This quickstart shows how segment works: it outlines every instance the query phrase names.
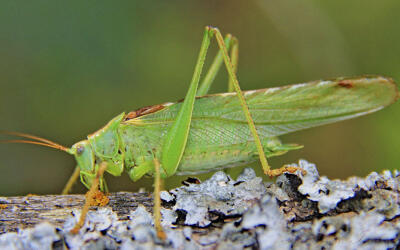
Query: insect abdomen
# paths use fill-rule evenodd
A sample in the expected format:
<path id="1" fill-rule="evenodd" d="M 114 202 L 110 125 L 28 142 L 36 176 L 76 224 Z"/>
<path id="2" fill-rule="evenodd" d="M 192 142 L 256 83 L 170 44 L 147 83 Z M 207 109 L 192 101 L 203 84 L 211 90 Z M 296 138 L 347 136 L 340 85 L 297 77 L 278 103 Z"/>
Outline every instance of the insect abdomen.
<path id="1" fill-rule="evenodd" d="M 215 171 L 225 168 L 228 168 L 247 164 L 256 160 L 257 158 L 256 153 L 256 149 L 254 145 L 238 144 L 240 145 L 232 145 L 228 147 L 199 148 L 191 150 L 186 150 L 182 158 L 176 173 L 177 175 L 181 175 L 201 173 Z"/>

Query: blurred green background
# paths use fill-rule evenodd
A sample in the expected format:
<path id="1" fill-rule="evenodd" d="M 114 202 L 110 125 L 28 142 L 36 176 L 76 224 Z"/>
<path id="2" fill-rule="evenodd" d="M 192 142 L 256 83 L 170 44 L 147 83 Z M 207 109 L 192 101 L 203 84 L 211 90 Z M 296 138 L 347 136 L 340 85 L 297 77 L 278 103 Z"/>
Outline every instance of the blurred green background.
<path id="1" fill-rule="evenodd" d="M 120 112 L 134 110 L 143 106 L 181 99 L 186 93 L 200 45 L 204 25 L 218 26 L 222 32 L 236 35 L 240 42 L 239 80 L 243 89 L 255 89 L 341 76 L 378 74 L 392 77 L 400 82 L 400 15 L 400 0 L 367 1 L 265 0 L 242 1 L 236 0 L 214 1 L 42 1 L 31 1 L 1 1 L 0 6 L 0 129 L 24 132 L 42 136 L 68 146 L 95 131 Z M 277 167 L 304 158 L 317 164 L 320 173 L 331 178 L 344 178 L 351 175 L 364 176 L 370 172 L 396 168 L 400 159 L 400 134 L 397 129 L 400 118 L 400 104 L 396 103 L 382 111 L 365 117 L 312 129 L 285 136 L 282 141 L 305 144 L 305 148 L 270 160 L 271 165 Z M 0 144 L 0 195 L 47 194 L 60 192 L 75 166 L 73 157 L 63 152 L 38 146 L 17 144 Z M 126 190 L 134 191 L 141 187 L 151 188 L 151 178 L 134 183 L 124 174 L 123 178 L 107 177 L 111 191 Z M 211 92 L 225 92 L 227 77 L 224 71 L 219 76 Z M 170 178 L 167 187 L 178 185 L 183 178 Z M 74 186 L 74 192 L 83 192 L 82 184 Z M 214 42 L 208 58 L 212 58 L 216 50 Z"/>

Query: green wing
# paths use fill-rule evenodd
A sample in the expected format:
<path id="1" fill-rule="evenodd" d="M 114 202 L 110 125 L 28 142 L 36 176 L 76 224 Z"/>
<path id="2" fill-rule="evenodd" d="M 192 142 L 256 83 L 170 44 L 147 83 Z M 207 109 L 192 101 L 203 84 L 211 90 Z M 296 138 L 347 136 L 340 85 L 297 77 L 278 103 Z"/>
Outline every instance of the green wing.
<path id="1" fill-rule="evenodd" d="M 379 110 L 395 101 L 398 97 L 398 89 L 392 80 L 384 77 L 372 77 L 344 78 L 322 81 L 318 81 L 281 87 L 248 91 L 244 92 L 250 111 L 261 138 L 277 136 L 304 129 L 360 116 Z M 202 142 L 209 144 L 216 140 L 216 145 L 238 143 L 251 139 L 251 135 L 247 127 L 247 122 L 235 93 L 223 93 L 198 97 L 195 102 L 192 119 L 191 134 L 188 140 L 195 140 L 197 144 Z M 168 103 L 160 110 L 125 121 L 125 124 L 156 126 L 166 126 L 173 121 L 182 103 Z"/>

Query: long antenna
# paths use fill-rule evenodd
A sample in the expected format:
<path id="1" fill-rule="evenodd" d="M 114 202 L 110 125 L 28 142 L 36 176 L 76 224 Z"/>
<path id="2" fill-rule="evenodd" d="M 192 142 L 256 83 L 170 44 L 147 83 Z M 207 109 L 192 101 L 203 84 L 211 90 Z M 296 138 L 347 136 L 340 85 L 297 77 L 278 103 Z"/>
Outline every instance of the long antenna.
<path id="1" fill-rule="evenodd" d="M 20 137 L 31 139 L 37 141 L 23 140 L 0 140 L 0 143 L 17 143 L 34 144 L 44 146 L 61 150 L 67 152 L 69 152 L 69 148 L 66 147 L 52 141 L 33 135 L 22 133 L 10 131 L 0 131 L 0 134 L 14 135 Z"/>
<path id="2" fill-rule="evenodd" d="M 0 140 L 0 143 L 17 143 L 32 144 L 44 146 L 61 150 L 67 152 L 68 152 L 68 148 L 65 147 L 60 145 L 54 145 L 41 142 L 32 141 L 26 140 Z"/>

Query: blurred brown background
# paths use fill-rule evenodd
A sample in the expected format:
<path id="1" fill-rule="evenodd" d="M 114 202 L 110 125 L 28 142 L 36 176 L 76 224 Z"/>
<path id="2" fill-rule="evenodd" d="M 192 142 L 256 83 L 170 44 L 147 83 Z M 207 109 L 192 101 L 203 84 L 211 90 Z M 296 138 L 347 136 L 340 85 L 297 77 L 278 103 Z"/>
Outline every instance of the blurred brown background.
<path id="1" fill-rule="evenodd" d="M 400 0 L 364 1 L 269 0 L 181 1 L 37 1 L 2 1 L 0 5 L 0 129 L 25 132 L 42 136 L 68 146 L 95 131 L 120 112 L 133 110 L 143 106 L 181 99 L 186 93 L 200 45 L 204 25 L 218 26 L 222 32 L 236 35 L 240 42 L 239 80 L 243 89 L 256 89 L 326 78 L 367 74 L 387 75 L 400 82 L 400 29 Z M 364 176 L 370 172 L 396 168 L 400 159 L 400 134 L 397 129 L 400 118 L 400 104 L 396 103 L 382 111 L 365 117 L 300 132 L 282 137 L 283 141 L 305 144 L 305 148 L 270 160 L 271 165 L 277 167 L 303 158 L 316 163 L 321 174 L 332 178 L 356 175 Z M 21 195 L 29 193 L 59 193 L 75 166 L 73 157 L 62 152 L 37 146 L 16 144 L 0 144 L 0 195 Z M 119 178 L 109 177 L 108 181 L 112 191 L 138 189 L 141 185 L 151 189 L 151 178 L 133 183 L 125 175 Z M 212 92 L 225 92 L 227 77 L 225 71 L 218 76 Z M 167 187 L 179 185 L 181 178 L 170 178 Z M 74 187 L 74 192 L 83 192 L 82 184 Z M 212 58 L 216 47 L 214 42 L 208 58 Z"/>

